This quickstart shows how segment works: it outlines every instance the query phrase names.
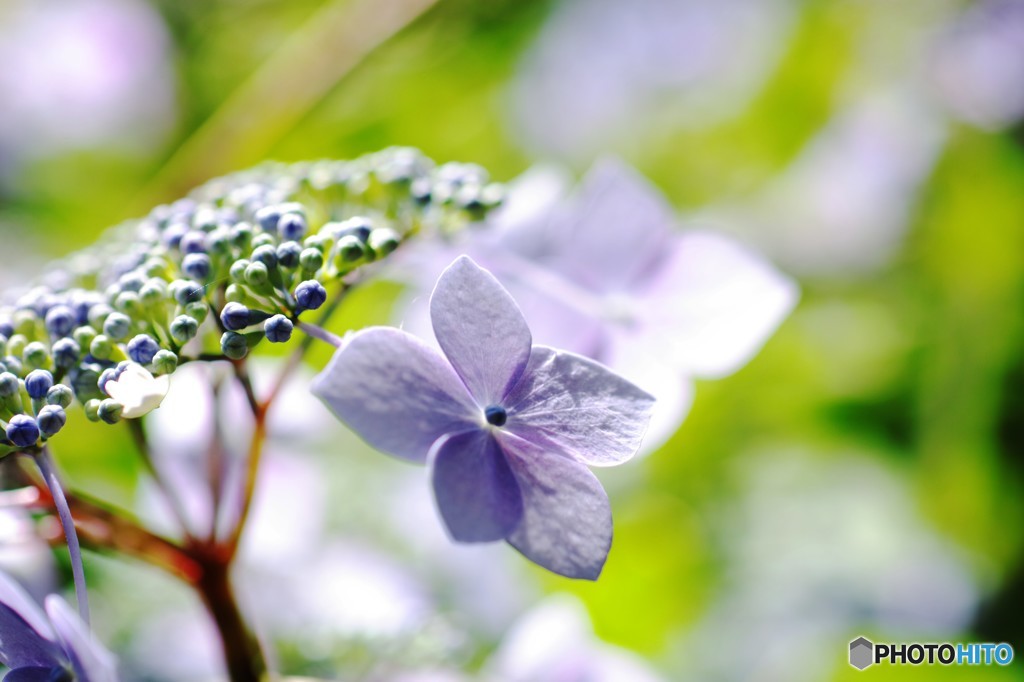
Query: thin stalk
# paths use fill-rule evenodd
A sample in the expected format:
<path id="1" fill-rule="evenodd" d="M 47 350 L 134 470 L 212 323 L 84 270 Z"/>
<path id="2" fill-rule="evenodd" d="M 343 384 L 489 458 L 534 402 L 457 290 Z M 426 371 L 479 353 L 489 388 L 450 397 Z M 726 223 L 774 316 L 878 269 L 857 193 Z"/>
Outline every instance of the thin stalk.
<path id="1" fill-rule="evenodd" d="M 169 486 L 156 468 L 145 427 L 142 419 L 126 419 L 126 423 L 140 457 L 147 471 L 170 508 L 183 534 L 187 538 L 191 536 L 187 515 L 180 499 Z"/>
<path id="2" fill-rule="evenodd" d="M 231 586 L 229 557 L 217 557 L 203 564 L 202 575 L 196 586 L 204 604 L 215 622 L 219 632 L 229 678 L 233 682 L 261 682 L 267 674 L 267 669 L 258 640 L 248 627 L 239 607 Z"/>
<path id="3" fill-rule="evenodd" d="M 35 454 L 34 458 L 53 499 L 54 504 L 63 528 L 71 561 L 71 565 L 79 613 L 83 621 L 88 625 L 90 621 L 88 601 L 81 550 L 73 518 L 61 485 L 58 478 L 48 449 L 44 446 Z"/>

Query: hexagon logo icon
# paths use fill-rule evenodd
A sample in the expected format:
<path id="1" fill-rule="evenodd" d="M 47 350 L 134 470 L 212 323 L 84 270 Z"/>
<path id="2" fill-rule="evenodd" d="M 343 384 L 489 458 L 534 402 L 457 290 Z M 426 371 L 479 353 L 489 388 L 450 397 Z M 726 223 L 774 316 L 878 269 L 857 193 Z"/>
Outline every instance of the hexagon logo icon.
<path id="1" fill-rule="evenodd" d="M 850 665 L 859 670 L 863 670 L 873 664 L 873 643 L 863 637 L 859 637 L 849 643 L 849 661 Z"/>

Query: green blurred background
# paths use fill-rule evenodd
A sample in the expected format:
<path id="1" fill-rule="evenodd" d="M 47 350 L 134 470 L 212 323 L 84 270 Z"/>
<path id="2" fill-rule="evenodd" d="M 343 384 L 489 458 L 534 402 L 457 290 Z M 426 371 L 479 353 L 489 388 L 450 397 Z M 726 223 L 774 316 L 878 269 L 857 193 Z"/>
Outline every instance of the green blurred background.
<path id="1" fill-rule="evenodd" d="M 699 384 L 691 415 L 667 446 L 643 460 L 603 474 L 616 513 L 616 541 L 605 574 L 597 584 L 578 584 L 528 569 L 521 576 L 530 589 L 511 611 L 524 611 L 545 592 L 572 592 L 586 605 L 598 639 L 635 651 L 666 680 L 841 680 L 864 674 L 879 679 L 1021 679 L 1020 668 L 876 668 L 860 674 L 846 664 L 846 644 L 859 634 L 881 641 L 1008 641 L 1024 652 L 1021 483 L 1024 445 L 1024 128 L 1024 2 L 757 0 L 530 1 L 408 0 L 151 0 L 2 0 L 0 13 L 0 226 L 5 286 L 27 277 L 39 263 L 88 244 L 105 228 L 178 196 L 205 179 L 262 161 L 352 157 L 395 144 L 416 146 L 439 161 L 472 160 L 506 181 L 537 162 L 557 162 L 580 174 L 601 154 L 620 154 L 652 179 L 690 224 L 721 229 L 758 248 L 801 283 L 802 302 L 756 358 L 732 377 Z M 81 428 L 81 439 L 62 439 L 61 460 L 81 486 L 131 505 L 138 474 L 129 449 L 112 431 Z M 383 679 L 379 659 L 394 655 L 394 644 L 355 640 L 334 649 L 339 678 Z M 473 671 L 482 667 L 501 639 L 500 629 L 426 656 L 430 668 Z M 348 324 L 387 322 L 396 288 L 378 285 L 359 295 L 348 309 Z M 342 462 L 330 464 L 339 479 L 393 475 L 398 465 L 377 462 L 355 444 Z M 374 508 L 356 489 L 338 531 L 377 541 L 359 524 Z M 458 613 L 443 595 L 460 585 L 444 572 L 426 577 L 438 610 Z M 300 649 L 283 657 L 294 673 L 323 674 L 328 665 Z M 402 561 L 403 550 L 382 542 L 382 550 Z"/>

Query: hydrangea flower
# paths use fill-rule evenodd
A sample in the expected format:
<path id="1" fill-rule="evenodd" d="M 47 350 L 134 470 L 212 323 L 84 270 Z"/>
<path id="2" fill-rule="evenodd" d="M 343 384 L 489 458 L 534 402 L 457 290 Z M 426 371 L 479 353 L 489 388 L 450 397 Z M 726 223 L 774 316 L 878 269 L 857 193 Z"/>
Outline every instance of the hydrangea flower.
<path id="1" fill-rule="evenodd" d="M 0 573 L 0 663 L 12 670 L 4 677 L 5 682 L 116 682 L 117 678 L 115 659 L 90 633 L 79 617 L 59 596 L 51 595 L 45 600 L 45 614 L 18 584 L 5 574 Z"/>
<path id="2" fill-rule="evenodd" d="M 559 176 L 530 174 L 524 178 L 528 196 L 515 189 L 490 230 L 480 230 L 459 246 L 505 282 L 521 307 L 536 340 L 599 360 L 658 398 L 645 444 L 645 450 L 657 446 L 676 430 L 692 400 L 691 378 L 721 378 L 747 363 L 793 307 L 797 298 L 797 287 L 764 260 L 727 237 L 706 231 L 676 231 L 676 214 L 654 187 L 628 165 L 606 158 L 589 171 L 576 194 L 565 200 L 551 186 L 561 186 Z M 439 260 L 447 263 L 451 257 L 432 253 L 411 268 L 423 270 L 424 278 L 433 277 Z M 407 327 L 420 329 L 422 308 L 411 307 L 406 316 Z"/>
<path id="3" fill-rule="evenodd" d="M 406 460 L 429 464 L 437 506 L 452 539 L 462 542 L 507 541 L 529 559 L 560 575 L 596 580 L 605 562 L 613 534 L 608 496 L 587 466 L 612 466 L 631 458 L 638 448 L 649 419 L 654 398 L 593 360 L 533 343 L 531 333 L 515 301 L 491 274 L 463 255 L 441 275 L 430 301 L 432 323 L 441 353 L 404 330 L 376 327 L 349 335 L 326 368 L 313 382 L 313 391 L 344 422 L 373 447 Z"/>
<path id="4" fill-rule="evenodd" d="M 109 396 L 124 408 L 120 416 L 128 419 L 141 417 L 160 406 L 169 389 L 169 376 L 155 377 L 139 364 L 129 362 L 120 367 L 113 378 L 105 381 L 102 388 Z"/>

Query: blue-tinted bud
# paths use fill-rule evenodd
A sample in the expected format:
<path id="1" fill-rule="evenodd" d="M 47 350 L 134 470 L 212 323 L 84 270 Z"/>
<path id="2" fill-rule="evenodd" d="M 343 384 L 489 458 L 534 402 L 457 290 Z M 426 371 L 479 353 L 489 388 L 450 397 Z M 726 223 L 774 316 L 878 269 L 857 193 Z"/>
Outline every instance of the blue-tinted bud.
<path id="1" fill-rule="evenodd" d="M 96 383 L 97 387 L 101 392 L 106 393 L 106 384 L 111 381 L 115 381 L 119 375 L 117 369 L 113 367 L 108 368 L 103 370 Z"/>
<path id="2" fill-rule="evenodd" d="M 225 255 L 230 252 L 232 245 L 232 234 L 228 228 L 221 227 L 208 234 L 207 241 L 208 252 L 219 255 Z"/>
<path id="3" fill-rule="evenodd" d="M 45 399 L 47 404 L 60 406 L 66 408 L 70 406 L 73 400 L 73 392 L 71 388 L 64 384 L 55 384 L 47 393 Z"/>
<path id="4" fill-rule="evenodd" d="M 320 282 L 313 280 L 308 280 L 299 284 L 296 288 L 294 293 L 296 302 L 300 310 L 315 310 L 319 308 L 326 302 L 327 296 L 326 290 Z"/>
<path id="5" fill-rule="evenodd" d="M 276 250 L 273 246 L 267 245 L 256 248 L 251 254 L 250 259 L 253 262 L 258 262 L 264 264 L 268 270 L 277 267 L 278 262 Z"/>
<path id="6" fill-rule="evenodd" d="M 51 437 L 59 432 L 66 425 L 67 417 L 64 408 L 58 405 L 49 404 L 41 408 L 36 418 L 36 422 L 39 429 L 44 436 Z"/>
<path id="7" fill-rule="evenodd" d="M 90 308 L 88 315 L 88 324 L 94 328 L 102 328 L 104 322 L 107 316 L 113 312 L 113 308 L 105 303 L 97 303 Z"/>
<path id="8" fill-rule="evenodd" d="M 5 319 L 5 320 L 0 321 L 0 334 L 8 338 L 14 335 L 15 331 L 14 326 L 10 320 Z"/>
<path id="9" fill-rule="evenodd" d="M 76 322 L 76 316 L 73 310 L 67 306 L 63 305 L 58 305 L 51 308 L 47 313 L 45 318 L 45 322 L 47 329 L 51 336 L 56 338 L 68 336 L 74 329 Z"/>
<path id="10" fill-rule="evenodd" d="M 16 395 L 20 389 L 20 383 L 18 377 L 14 374 L 10 372 L 0 373 L 0 398 L 7 398 Z"/>
<path id="11" fill-rule="evenodd" d="M 81 348 L 77 342 L 70 338 L 62 338 L 55 342 L 52 347 L 53 360 L 56 367 L 63 369 L 67 369 L 74 365 L 80 357 L 81 353 Z"/>
<path id="12" fill-rule="evenodd" d="M 182 315 L 175 318 L 170 325 L 170 332 L 172 336 L 178 343 L 182 344 L 186 343 L 197 335 L 199 324 L 195 319 L 187 315 Z"/>
<path id="13" fill-rule="evenodd" d="M 223 333 L 221 340 L 221 349 L 224 355 L 232 359 L 239 360 L 244 358 L 248 353 L 248 343 L 245 336 L 231 331 Z"/>
<path id="14" fill-rule="evenodd" d="M 135 362 L 142 365 L 147 365 L 152 362 L 153 358 L 160 349 L 159 345 L 153 338 L 146 334 L 140 334 L 132 338 L 127 345 L 127 351 L 130 358 Z"/>
<path id="15" fill-rule="evenodd" d="M 200 301 L 203 297 L 205 290 L 203 286 L 193 281 L 185 280 L 177 280 L 171 284 L 171 290 L 173 291 L 175 299 L 180 305 L 184 306 L 188 304 Z"/>
<path id="16" fill-rule="evenodd" d="M 184 236 L 188 233 L 189 229 L 187 225 L 180 223 L 174 223 L 167 226 L 162 235 L 162 241 L 169 249 L 178 249 Z"/>
<path id="17" fill-rule="evenodd" d="M 131 320 L 125 315 L 121 313 L 115 312 L 109 315 L 103 324 L 103 330 L 105 335 L 110 339 L 116 341 L 120 341 L 126 338 L 129 334 L 131 330 Z"/>
<path id="18" fill-rule="evenodd" d="M 22 354 L 25 364 L 33 369 L 49 367 L 51 363 L 47 346 L 40 342 L 33 342 L 26 345 Z"/>
<path id="19" fill-rule="evenodd" d="M 49 390 L 54 384 L 53 376 L 48 370 L 37 369 L 32 371 L 26 376 L 25 381 L 26 390 L 30 398 L 36 400 L 40 400 L 44 398 Z"/>
<path id="20" fill-rule="evenodd" d="M 131 272 L 119 278 L 118 283 L 122 291 L 128 291 L 138 293 L 146 282 L 146 276 L 140 272 Z"/>
<path id="21" fill-rule="evenodd" d="M 166 349 L 162 349 L 155 354 L 151 363 L 155 375 L 159 375 L 172 374 L 176 369 L 178 365 L 178 358 L 176 354 L 171 351 Z"/>
<path id="22" fill-rule="evenodd" d="M 280 217 L 277 223 L 277 229 L 282 239 L 287 240 L 296 240 L 300 239 L 305 235 L 307 228 L 306 220 L 302 215 L 295 213 L 286 213 Z"/>
<path id="23" fill-rule="evenodd" d="M 254 217 L 256 221 L 265 232 L 272 232 L 276 231 L 278 222 L 281 216 L 281 208 L 277 205 L 266 206 L 256 211 Z"/>
<path id="24" fill-rule="evenodd" d="M 239 303 L 229 302 L 223 308 L 220 318 L 224 328 L 230 331 L 237 331 L 246 328 L 250 323 L 250 310 L 245 306 Z"/>
<path id="25" fill-rule="evenodd" d="M 372 222 L 368 218 L 357 216 L 344 221 L 339 226 L 340 228 L 335 236 L 338 238 L 345 236 L 353 236 L 363 242 L 366 242 L 373 228 Z"/>
<path id="26" fill-rule="evenodd" d="M 202 253 L 206 251 L 206 234 L 201 231 L 193 230 L 186 233 L 181 239 L 179 246 L 180 251 L 184 254 L 197 253 Z"/>
<path id="27" fill-rule="evenodd" d="M 298 242 L 292 241 L 282 243 L 277 247 L 276 256 L 278 263 L 282 266 L 288 268 L 296 268 L 300 263 L 302 248 Z"/>
<path id="28" fill-rule="evenodd" d="M 287 342 L 291 338 L 293 330 L 293 322 L 283 315 L 279 314 L 267 320 L 264 326 L 264 330 L 267 340 L 273 343 L 282 343 Z"/>
<path id="29" fill-rule="evenodd" d="M 27 415 L 21 414 L 17 414 L 12 417 L 6 430 L 6 438 L 17 447 L 22 448 L 30 447 L 36 444 L 40 437 L 40 431 L 38 426 L 33 418 Z"/>
<path id="30" fill-rule="evenodd" d="M 251 242 L 253 234 L 251 225 L 244 223 L 238 223 L 231 228 L 231 241 L 233 245 L 241 249 L 247 249 Z"/>
<path id="31" fill-rule="evenodd" d="M 209 257 L 204 253 L 190 253 L 185 256 L 182 262 L 182 271 L 189 277 L 195 280 L 204 281 L 208 279 L 211 271 L 211 262 Z"/>
<path id="32" fill-rule="evenodd" d="M 14 356 L 9 355 L 3 358 L 3 363 L 7 369 L 7 371 L 13 374 L 20 375 L 24 372 L 23 364 L 20 359 Z"/>
<path id="33" fill-rule="evenodd" d="M 97 415 L 99 419 L 109 424 L 115 424 L 119 422 L 124 409 L 123 405 L 111 399 L 105 399 L 98 405 Z"/>

